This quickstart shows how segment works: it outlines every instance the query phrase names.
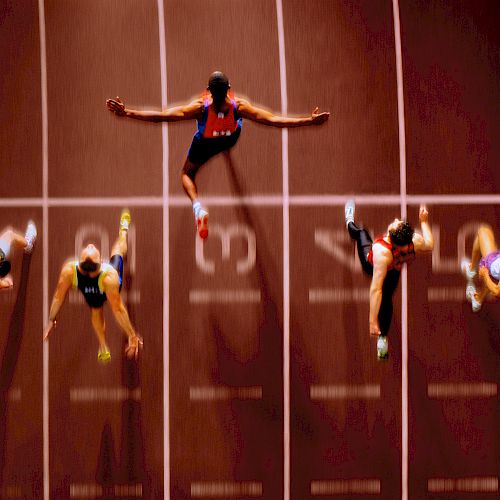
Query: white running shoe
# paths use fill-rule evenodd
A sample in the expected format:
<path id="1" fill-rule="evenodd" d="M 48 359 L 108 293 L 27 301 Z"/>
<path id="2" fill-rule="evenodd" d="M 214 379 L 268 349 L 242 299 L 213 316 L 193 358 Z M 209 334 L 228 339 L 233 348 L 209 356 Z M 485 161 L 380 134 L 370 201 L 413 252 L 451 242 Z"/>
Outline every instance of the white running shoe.
<path id="1" fill-rule="evenodd" d="M 476 288 L 471 282 L 466 288 L 466 297 L 467 301 L 471 303 L 472 308 L 473 312 L 477 312 L 481 309 L 482 305 L 476 298 Z"/>
<path id="2" fill-rule="evenodd" d="M 378 339 L 377 340 L 377 355 L 378 359 L 387 359 L 388 357 L 388 340 L 387 336 L 385 336 L 379 335 Z"/>
<path id="3" fill-rule="evenodd" d="M 355 203 L 353 199 L 347 201 L 345 204 L 345 221 L 347 227 L 350 222 L 354 222 L 355 207 Z"/>
<path id="4" fill-rule="evenodd" d="M 462 274 L 466 277 L 468 281 L 473 281 L 477 274 L 476 271 L 471 269 L 471 262 L 468 258 L 463 258 L 461 261 L 461 270 Z"/>
<path id="5" fill-rule="evenodd" d="M 202 239 L 206 239 L 208 236 L 208 219 L 209 215 L 207 211 L 203 209 L 200 209 L 197 216 L 197 226 L 199 235 Z"/>
<path id="6" fill-rule="evenodd" d="M 31 253 L 33 249 L 34 244 L 36 240 L 37 234 L 37 230 L 35 224 L 32 220 L 29 220 L 27 226 L 25 236 L 27 243 L 24 250 L 27 253 Z"/>

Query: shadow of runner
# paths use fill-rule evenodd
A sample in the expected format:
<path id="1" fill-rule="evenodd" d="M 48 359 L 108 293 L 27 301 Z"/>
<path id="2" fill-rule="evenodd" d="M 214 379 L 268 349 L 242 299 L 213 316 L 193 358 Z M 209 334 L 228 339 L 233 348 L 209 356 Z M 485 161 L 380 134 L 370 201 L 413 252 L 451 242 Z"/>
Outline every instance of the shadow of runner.
<path id="1" fill-rule="evenodd" d="M 282 477 L 283 469 L 281 457 L 274 457 L 270 450 L 283 450 L 283 413 L 282 360 L 283 336 L 281 314 L 279 303 L 281 296 L 270 280 L 275 276 L 281 274 L 279 267 L 275 266 L 272 251 L 272 243 L 263 238 L 259 242 L 259 246 L 255 262 L 258 284 L 261 294 L 261 305 L 262 321 L 258 328 L 259 350 L 256 356 L 243 365 L 234 359 L 234 354 L 225 341 L 216 317 L 210 317 L 211 326 L 217 346 L 218 366 L 217 382 L 230 386 L 246 386 L 251 380 L 252 384 L 263 386 L 262 404 L 251 404 L 247 401 L 234 400 L 230 404 L 240 428 L 232 430 L 235 437 L 246 437 L 258 434 L 259 438 L 247 440 L 240 452 L 245 451 L 235 461 L 233 472 L 235 481 L 248 480 L 248 473 L 255 474 L 256 479 L 264 479 L 266 494 L 266 498 L 279 498 L 282 494 L 281 481 L 270 483 L 269 477 Z M 229 151 L 223 155 L 228 166 L 229 178 L 233 192 L 238 196 L 243 196 L 245 190 L 237 176 Z M 252 215 L 246 205 L 237 207 L 242 215 L 244 222 L 258 234 L 265 234 L 260 221 Z M 269 456 L 262 457 L 262 443 L 265 443 Z"/>
<path id="2" fill-rule="evenodd" d="M 129 395 L 121 404 L 121 413 L 120 462 L 117 462 L 115 452 L 115 441 L 110 423 L 106 420 L 101 436 L 101 442 L 96 471 L 96 481 L 102 488 L 102 498 L 135 498 L 139 496 L 151 499 L 149 483 L 145 469 L 145 455 L 142 429 L 141 390 L 139 361 L 129 360 L 124 353 L 128 340 L 124 339 L 121 352 L 122 360 L 121 366 L 122 380 L 122 386 L 128 390 Z M 127 297 L 131 296 L 130 291 L 132 287 L 132 276 L 127 271 L 124 276 L 123 287 L 127 293 Z M 132 324 L 135 325 L 135 315 L 129 301 L 126 306 Z"/>
<path id="3" fill-rule="evenodd" d="M 17 296 L 11 316 L 9 324 L 6 346 L 2 358 L 0 373 L 0 492 L 2 491 L 3 485 L 3 474 L 5 463 L 5 444 L 9 390 L 11 386 L 15 371 L 19 355 L 20 347 L 24 331 L 25 312 L 28 280 L 32 254 L 28 254 L 24 253 L 23 256 Z"/>

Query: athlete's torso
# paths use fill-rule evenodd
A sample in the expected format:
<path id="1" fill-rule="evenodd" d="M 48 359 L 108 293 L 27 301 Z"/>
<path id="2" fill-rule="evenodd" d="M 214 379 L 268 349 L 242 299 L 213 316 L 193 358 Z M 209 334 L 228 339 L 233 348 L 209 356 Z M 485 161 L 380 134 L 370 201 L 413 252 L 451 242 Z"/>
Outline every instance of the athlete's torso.
<path id="1" fill-rule="evenodd" d="M 229 137 L 242 127 L 242 119 L 238 116 L 237 105 L 234 98 L 229 98 L 230 102 L 225 113 L 215 111 L 212 100 L 205 96 L 203 100 L 203 107 L 202 116 L 198 123 L 198 129 L 196 136 L 201 139 L 218 139 L 224 137 Z"/>
<path id="2" fill-rule="evenodd" d="M 416 255 L 415 252 L 414 243 L 409 243 L 407 251 L 403 251 L 400 247 L 392 245 L 390 242 L 386 241 L 383 237 L 378 237 L 373 243 L 372 247 L 376 244 L 380 244 L 389 250 L 390 250 L 393 258 L 391 263 L 388 267 L 389 270 L 392 269 L 399 271 L 401 270 L 404 263 L 410 263 L 414 260 Z M 368 257 L 369 262 L 373 265 L 373 250 L 370 250 Z"/>
<path id="3" fill-rule="evenodd" d="M 102 263 L 100 273 L 94 277 L 90 277 L 87 275 L 81 273 L 78 268 L 79 262 L 75 261 L 73 264 L 74 268 L 73 279 L 73 288 L 78 288 L 83 295 L 88 305 L 93 308 L 101 308 L 107 299 L 106 295 L 103 289 L 103 280 L 106 274 L 114 268 L 110 264 Z"/>

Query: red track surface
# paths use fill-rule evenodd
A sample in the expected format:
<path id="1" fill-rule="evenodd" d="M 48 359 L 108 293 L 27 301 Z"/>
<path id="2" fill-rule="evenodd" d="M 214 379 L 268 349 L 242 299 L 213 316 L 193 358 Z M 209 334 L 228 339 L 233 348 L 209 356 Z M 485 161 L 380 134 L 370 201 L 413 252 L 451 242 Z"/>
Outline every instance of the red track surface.
<path id="1" fill-rule="evenodd" d="M 156 109 L 162 106 L 157 1 L 45 2 L 48 109 L 48 198 L 156 197 L 149 206 L 131 206 L 137 244 L 131 246 L 124 292 L 134 324 L 146 342 L 138 365 L 124 361 L 122 339 L 111 315 L 107 315 L 112 361 L 107 367 L 96 364 L 97 347 L 85 305 L 76 302 L 76 295 L 66 304 L 50 344 L 49 377 L 49 462 L 50 498 L 77 498 L 78 487 L 101 485 L 109 499 L 118 485 L 129 485 L 129 497 L 164 498 L 164 477 L 170 478 L 170 499 L 194 498 L 209 483 L 254 482 L 265 500 L 283 499 L 286 456 L 283 361 L 285 310 L 283 256 L 290 252 L 290 500 L 333 497 L 313 495 L 315 481 L 380 480 L 380 499 L 399 499 L 403 494 L 401 346 L 401 293 L 396 294 L 389 363 L 378 363 L 367 329 L 368 302 L 349 298 L 369 283 L 354 265 L 353 247 L 345 239 L 342 206 L 290 206 L 290 246 L 284 249 L 282 205 L 209 206 L 214 232 L 197 255 L 191 209 L 174 198 L 169 210 L 169 254 L 162 254 L 162 127 L 115 117 L 105 110 L 105 98 L 120 95 L 128 105 Z M 289 195 L 400 195 L 400 176 L 396 66 L 391 0 L 283 0 L 289 114 L 306 114 L 317 105 L 333 114 L 325 127 L 289 130 Z M 499 396 L 433 398 L 433 383 L 487 382 L 497 386 L 500 378 L 500 312 L 494 303 L 475 316 L 457 291 L 465 285 L 458 272 L 461 232 L 468 223 L 490 222 L 500 239 L 500 205 L 442 205 L 437 197 L 429 212 L 441 238 L 432 258 L 422 258 L 408 270 L 409 498 L 492 498 L 498 493 L 429 492 L 431 478 L 497 477 L 500 469 Z M 400 1 L 407 152 L 407 194 L 499 194 L 499 7 L 497 1 Z M 43 498 L 42 377 L 43 278 L 42 267 L 43 238 L 48 238 L 49 290 L 52 295 L 63 260 L 75 254 L 75 234 L 90 226 L 87 239 L 104 246 L 116 236 L 120 206 L 77 206 L 48 208 L 48 234 L 40 234 L 30 268 L 22 331 L 12 328 L 23 316 L 15 316 L 17 291 L 0 293 L 1 413 L 0 497 Z M 235 93 L 279 112 L 281 100 L 276 4 L 271 0 L 169 0 L 164 2 L 168 101 L 179 104 L 200 93 L 214 68 L 228 73 Z M 1 65 L 0 132 L 0 226 L 23 227 L 30 216 L 42 228 L 42 138 L 38 1 L 2 2 L 0 28 Z M 232 155 L 232 169 L 218 157 L 199 172 L 200 196 L 283 195 L 282 132 L 245 122 L 242 136 Z M 178 175 L 194 130 L 193 122 L 168 126 L 170 196 L 182 196 Z M 310 396 L 315 386 L 361 385 L 379 387 L 379 398 L 320 400 Z M 400 211 L 400 207 L 358 205 L 357 218 L 378 233 Z M 199 401 L 196 390 L 212 386 L 256 388 L 251 398 Z M 249 228 L 256 241 L 255 261 L 242 235 L 232 238 L 229 259 L 222 259 L 223 244 L 218 229 Z M 169 342 L 170 434 L 165 440 L 163 407 L 164 342 Z M 226 292 L 260 298 L 253 303 L 199 303 L 203 293 Z M 163 257 L 169 263 L 169 325 L 163 325 Z M 344 301 L 316 303 L 309 298 L 320 288 L 347 295 Z M 16 282 L 21 282 L 21 260 L 14 261 Z M 164 474 L 164 446 L 169 450 L 170 469 Z M 99 401 L 81 401 L 81 395 L 98 394 Z M 408 219 L 417 223 L 417 208 L 411 206 Z M 237 262 L 249 262 L 249 270 L 236 271 Z M 469 254 L 473 228 L 465 237 Z M 374 497 L 350 492 L 343 497 Z M 248 498 L 246 493 L 222 498 Z"/>

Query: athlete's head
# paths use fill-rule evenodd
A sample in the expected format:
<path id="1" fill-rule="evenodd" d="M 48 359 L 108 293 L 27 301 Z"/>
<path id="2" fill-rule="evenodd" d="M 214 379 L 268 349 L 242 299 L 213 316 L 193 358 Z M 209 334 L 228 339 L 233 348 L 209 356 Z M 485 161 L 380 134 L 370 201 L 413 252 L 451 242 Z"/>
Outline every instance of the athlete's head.
<path id="1" fill-rule="evenodd" d="M 405 220 L 395 219 L 388 227 L 388 231 L 392 244 L 400 247 L 409 245 L 412 241 L 414 233 L 414 230 L 410 224 Z"/>
<path id="2" fill-rule="evenodd" d="M 81 272 L 88 274 L 94 273 L 100 270 L 101 262 L 101 258 L 99 250 L 92 244 L 90 244 L 82 250 L 80 257 L 79 264 L 79 268 Z"/>
<path id="3" fill-rule="evenodd" d="M 215 71 L 210 75 L 207 87 L 211 94 L 215 103 L 220 103 L 224 102 L 228 91 L 230 87 L 229 81 L 226 75 L 219 71 Z"/>
<path id="4" fill-rule="evenodd" d="M 11 269 L 11 265 L 9 261 L 4 259 L 2 260 L 0 260 L 0 278 L 2 278 L 6 276 L 10 271 Z"/>

